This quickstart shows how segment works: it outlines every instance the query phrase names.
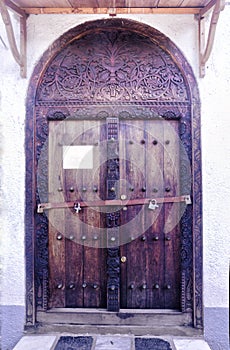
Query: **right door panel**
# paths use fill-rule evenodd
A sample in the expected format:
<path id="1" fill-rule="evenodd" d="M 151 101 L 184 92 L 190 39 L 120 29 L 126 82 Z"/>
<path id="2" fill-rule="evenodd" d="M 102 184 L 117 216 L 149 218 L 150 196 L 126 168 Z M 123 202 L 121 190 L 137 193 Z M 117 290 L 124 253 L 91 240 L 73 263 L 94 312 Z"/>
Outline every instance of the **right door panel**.
<path id="1" fill-rule="evenodd" d="M 180 309 L 180 285 L 181 277 L 180 258 L 181 254 L 179 221 L 180 203 L 159 203 L 157 209 L 153 210 L 149 209 L 147 205 L 127 205 L 121 212 L 120 241 L 124 241 L 124 236 L 128 243 L 121 246 L 121 308 L 142 309 L 158 308 L 163 309 Z M 153 199 L 180 196 L 180 156 L 179 152 L 180 146 L 178 134 L 178 121 L 147 120 L 143 121 L 120 121 L 120 173 L 121 193 L 126 192 L 128 199 L 152 198 Z"/>

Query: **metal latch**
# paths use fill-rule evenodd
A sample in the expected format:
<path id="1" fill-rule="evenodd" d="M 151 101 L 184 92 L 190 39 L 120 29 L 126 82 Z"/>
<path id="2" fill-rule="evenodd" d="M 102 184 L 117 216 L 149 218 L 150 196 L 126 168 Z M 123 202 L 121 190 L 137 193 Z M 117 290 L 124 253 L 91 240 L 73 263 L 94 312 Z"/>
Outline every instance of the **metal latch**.
<path id="1" fill-rule="evenodd" d="M 44 206 L 42 204 L 38 204 L 37 210 L 37 214 L 38 213 L 40 214 L 44 212 Z"/>
<path id="2" fill-rule="evenodd" d="M 187 205 L 193 204 L 192 203 L 190 195 L 185 195 L 184 197 L 184 201 L 186 204 Z"/>
<path id="3" fill-rule="evenodd" d="M 78 203 L 75 203 L 73 208 L 74 208 L 75 213 L 79 214 L 78 213 L 80 212 L 81 208 L 79 201 Z"/>
<path id="4" fill-rule="evenodd" d="M 127 197 L 122 195 L 122 199 L 104 200 L 99 200 L 87 202 L 82 201 L 76 202 L 72 202 L 50 203 L 39 203 L 37 209 L 37 213 L 42 214 L 46 210 L 51 209 L 70 208 L 74 209 L 75 213 L 79 213 L 82 208 L 87 207 L 91 207 L 114 206 L 119 206 L 124 207 L 124 198 Z M 148 198 L 129 199 L 125 202 L 125 206 L 146 205 L 147 203 L 150 210 L 156 210 L 159 206 L 159 204 L 168 203 L 174 203 L 185 202 L 186 206 L 192 203 L 190 195 L 183 195 L 176 197 L 168 197 L 156 198 L 152 199 Z"/>

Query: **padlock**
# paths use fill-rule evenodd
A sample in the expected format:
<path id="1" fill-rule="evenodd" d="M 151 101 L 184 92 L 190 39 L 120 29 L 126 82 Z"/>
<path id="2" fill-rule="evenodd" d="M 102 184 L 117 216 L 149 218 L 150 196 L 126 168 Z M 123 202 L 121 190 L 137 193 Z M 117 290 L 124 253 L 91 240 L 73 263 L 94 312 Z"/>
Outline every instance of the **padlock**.
<path id="1" fill-rule="evenodd" d="M 151 199 L 149 203 L 148 209 L 153 210 L 155 210 L 159 207 L 156 200 L 155 199 Z"/>
<path id="2" fill-rule="evenodd" d="M 75 203 L 74 206 L 74 210 L 76 214 L 77 212 L 77 215 L 80 211 L 81 210 L 80 203 Z"/>

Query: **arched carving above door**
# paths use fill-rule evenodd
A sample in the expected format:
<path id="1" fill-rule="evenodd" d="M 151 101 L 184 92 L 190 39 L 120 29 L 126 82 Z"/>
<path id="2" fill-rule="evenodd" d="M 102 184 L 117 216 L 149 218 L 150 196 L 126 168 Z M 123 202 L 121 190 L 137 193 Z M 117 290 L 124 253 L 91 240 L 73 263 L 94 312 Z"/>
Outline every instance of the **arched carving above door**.
<path id="1" fill-rule="evenodd" d="M 128 31 L 120 30 L 104 31 L 96 33 L 88 34 L 66 46 L 60 53 L 56 55 L 44 74 L 38 90 L 36 101 L 38 105 L 53 104 L 57 103 L 67 105 L 71 104 L 126 103 L 132 103 L 141 104 L 145 102 L 177 102 L 184 103 L 189 102 L 189 98 L 184 78 L 178 67 L 169 54 L 148 38 L 142 35 Z"/>
<path id="2" fill-rule="evenodd" d="M 43 56 L 35 68 L 30 83 L 27 102 L 27 154 L 26 203 L 27 286 L 27 326 L 35 323 L 36 308 L 46 309 L 47 301 L 48 256 L 47 247 L 48 242 L 46 233 L 47 223 L 44 218 L 35 216 L 35 222 L 33 217 L 39 197 L 35 194 L 36 182 L 36 162 L 33 157 L 36 153 L 37 160 L 48 135 L 48 120 L 79 119 L 103 119 L 114 116 L 123 119 L 150 119 L 162 117 L 167 120 L 180 120 L 180 136 L 191 163 L 194 182 L 192 192 L 195 199 L 194 205 L 182 219 L 182 224 L 186 228 L 182 243 L 182 299 L 181 303 L 183 311 L 193 311 L 195 328 L 202 327 L 202 252 L 201 229 L 201 170 L 199 110 L 199 97 L 197 85 L 191 68 L 182 54 L 174 44 L 160 32 L 144 24 L 124 19 L 112 19 L 88 22 L 70 30 L 57 40 Z M 35 148 L 31 147 L 31 135 L 36 135 L 32 141 Z M 32 247 L 36 245 L 35 259 Z M 44 163 L 44 177 L 46 177 L 46 167 Z M 192 245 L 196 242 L 196 248 Z"/>

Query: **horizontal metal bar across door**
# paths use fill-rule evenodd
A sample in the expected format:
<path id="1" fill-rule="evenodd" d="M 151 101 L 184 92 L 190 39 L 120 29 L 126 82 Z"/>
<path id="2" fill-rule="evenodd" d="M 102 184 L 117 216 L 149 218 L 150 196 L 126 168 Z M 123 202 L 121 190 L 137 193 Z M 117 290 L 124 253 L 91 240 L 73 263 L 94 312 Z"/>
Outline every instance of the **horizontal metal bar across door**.
<path id="1" fill-rule="evenodd" d="M 90 207 L 113 206 L 125 206 L 142 205 L 146 205 L 152 203 L 155 208 L 149 208 L 152 209 L 157 209 L 157 204 L 168 203 L 174 203 L 185 202 L 187 205 L 191 203 L 191 199 L 190 195 L 184 195 L 182 196 L 173 197 L 153 198 L 142 198 L 127 200 L 126 198 L 122 199 L 109 200 L 87 201 L 88 202 L 80 201 L 71 202 L 49 203 L 39 203 L 37 209 L 37 213 L 42 213 L 46 210 L 52 209 L 69 208 L 74 208 L 78 209 L 86 207 Z"/>

